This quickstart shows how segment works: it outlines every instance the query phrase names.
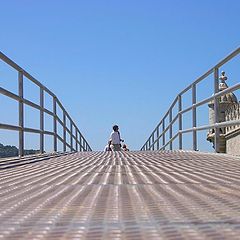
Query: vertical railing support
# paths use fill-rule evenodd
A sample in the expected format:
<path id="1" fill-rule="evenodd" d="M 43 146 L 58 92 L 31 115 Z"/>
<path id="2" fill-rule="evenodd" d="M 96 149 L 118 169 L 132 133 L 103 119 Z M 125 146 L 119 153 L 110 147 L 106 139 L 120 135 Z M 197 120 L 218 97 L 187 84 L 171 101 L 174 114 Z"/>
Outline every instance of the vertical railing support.
<path id="1" fill-rule="evenodd" d="M 182 114 L 180 113 L 182 110 L 182 97 L 180 94 L 178 97 L 178 111 L 179 127 L 179 148 L 181 151 L 182 147 L 182 132 L 181 134 L 182 128 Z"/>
<path id="2" fill-rule="evenodd" d="M 80 142 L 81 134 L 79 130 L 77 130 L 78 132 L 78 151 L 81 151 L 81 143 Z"/>
<path id="3" fill-rule="evenodd" d="M 173 133 L 172 126 L 172 108 L 170 108 L 169 113 L 169 139 L 171 140 L 172 138 Z M 171 146 L 173 146 L 172 141 L 170 143 L 170 149 L 171 151 L 173 147 Z"/>
<path id="4" fill-rule="evenodd" d="M 154 137 L 154 133 L 153 131 L 152 138 L 152 149 L 154 152 L 155 148 L 154 144 L 155 138 Z"/>
<path id="5" fill-rule="evenodd" d="M 75 150 L 77 153 L 78 149 L 78 135 L 77 128 L 75 125 Z"/>
<path id="6" fill-rule="evenodd" d="M 70 146 L 72 152 L 73 150 L 73 124 L 71 120 L 70 121 Z"/>
<path id="7" fill-rule="evenodd" d="M 157 150 L 159 150 L 159 125 L 157 128 L 157 140 L 158 138 L 157 143 Z"/>
<path id="8" fill-rule="evenodd" d="M 41 154 L 44 153 L 44 91 L 42 87 L 40 87 L 40 109 L 41 107 L 40 112 L 40 132 L 41 130 L 40 137 L 40 152 Z"/>
<path id="9" fill-rule="evenodd" d="M 82 144 L 82 136 L 80 132 L 80 151 L 84 150 L 83 149 Z"/>
<path id="10" fill-rule="evenodd" d="M 24 114 L 23 97 L 23 73 L 24 72 L 20 71 L 18 73 L 18 94 L 20 98 L 19 103 L 19 128 L 20 126 L 19 135 L 19 155 L 21 158 L 24 154 Z"/>
<path id="11" fill-rule="evenodd" d="M 218 93 L 219 91 L 219 70 L 220 69 L 216 68 L 214 70 L 214 94 Z M 219 107 L 218 98 L 216 97 L 214 97 L 214 122 L 215 124 L 219 122 Z M 219 148 L 220 132 L 219 128 L 215 127 L 215 131 L 214 140 L 215 151 L 216 153 L 219 152 Z"/>
<path id="12" fill-rule="evenodd" d="M 57 103 L 55 95 L 53 98 L 53 114 L 54 114 L 53 118 L 53 122 L 54 138 L 54 152 L 57 152 L 57 107 L 56 105 Z"/>
<path id="13" fill-rule="evenodd" d="M 194 104 L 196 104 L 196 86 L 194 83 L 192 86 L 192 103 L 193 107 L 192 112 L 192 127 L 195 128 L 197 124 L 196 111 L 196 107 L 194 107 Z M 193 130 L 193 150 L 196 151 L 197 151 L 197 134 L 196 130 Z"/>
<path id="14" fill-rule="evenodd" d="M 66 114 L 64 110 L 63 112 L 63 126 L 64 124 L 63 129 L 63 151 L 66 152 Z"/>
<path id="15" fill-rule="evenodd" d="M 163 118 L 162 123 L 162 146 L 163 144 L 162 150 L 165 150 L 165 118 Z"/>
<path id="16" fill-rule="evenodd" d="M 85 150 L 86 146 L 85 143 L 85 139 L 83 137 L 83 151 L 87 151 Z"/>

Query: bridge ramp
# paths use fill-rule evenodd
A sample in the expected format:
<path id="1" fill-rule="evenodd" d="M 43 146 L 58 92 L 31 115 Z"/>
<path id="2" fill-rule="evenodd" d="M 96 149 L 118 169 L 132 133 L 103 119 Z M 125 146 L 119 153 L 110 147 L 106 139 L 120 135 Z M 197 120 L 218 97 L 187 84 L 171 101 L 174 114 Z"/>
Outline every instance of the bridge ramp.
<path id="1" fill-rule="evenodd" d="M 82 152 L 71 154 L 58 154 L 29 157 L 22 160 L 16 159 L 0 161 L 0 239 L 158 239 L 239 239 L 240 233 L 240 158 L 228 155 L 185 151 L 147 151 L 145 152 Z"/>

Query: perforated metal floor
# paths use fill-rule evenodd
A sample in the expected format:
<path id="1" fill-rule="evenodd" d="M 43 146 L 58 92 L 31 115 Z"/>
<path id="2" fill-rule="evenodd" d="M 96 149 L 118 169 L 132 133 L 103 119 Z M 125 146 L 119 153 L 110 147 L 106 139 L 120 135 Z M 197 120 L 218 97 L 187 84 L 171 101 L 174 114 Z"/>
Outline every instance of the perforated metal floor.
<path id="1" fill-rule="evenodd" d="M 34 159 L 27 158 L 24 162 L 20 162 L 16 159 L 11 161 L 0 161 L 0 239 L 158 239 L 240 239 L 240 158 L 219 154 L 219 155 L 196 152 L 171 151 L 156 152 L 88 152 L 63 155 L 40 156 Z"/>

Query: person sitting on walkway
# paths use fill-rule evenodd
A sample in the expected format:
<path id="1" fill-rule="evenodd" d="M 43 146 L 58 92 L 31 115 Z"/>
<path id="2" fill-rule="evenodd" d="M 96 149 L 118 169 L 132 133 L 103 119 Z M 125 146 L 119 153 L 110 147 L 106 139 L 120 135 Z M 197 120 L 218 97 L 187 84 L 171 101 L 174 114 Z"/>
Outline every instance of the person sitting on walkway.
<path id="1" fill-rule="evenodd" d="M 111 144 L 111 141 L 108 141 L 108 144 L 105 146 L 104 151 L 112 151 L 111 146 L 110 148 Z"/>
<path id="2" fill-rule="evenodd" d="M 125 141 L 123 140 L 122 140 L 120 136 L 119 127 L 116 125 L 114 125 L 113 128 L 113 132 L 111 133 L 109 143 L 110 141 L 109 146 L 110 147 L 112 147 L 112 150 L 115 151 L 121 151 L 121 142 Z"/>
<path id="3" fill-rule="evenodd" d="M 128 149 L 126 144 L 123 144 L 122 150 L 125 151 L 129 151 L 129 149 Z"/>

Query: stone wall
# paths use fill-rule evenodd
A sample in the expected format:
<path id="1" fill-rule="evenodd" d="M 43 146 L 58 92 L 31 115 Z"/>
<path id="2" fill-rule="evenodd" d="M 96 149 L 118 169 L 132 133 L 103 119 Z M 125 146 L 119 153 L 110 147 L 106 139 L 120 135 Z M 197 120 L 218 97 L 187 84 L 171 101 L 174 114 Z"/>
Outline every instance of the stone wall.
<path id="1" fill-rule="evenodd" d="M 233 126 L 227 127 L 225 129 L 226 147 L 226 153 L 236 155 L 240 155 L 240 125 L 235 125 L 237 126 Z M 235 120 L 239 120 L 240 118 L 240 103 L 237 103 L 235 104 L 226 110 L 225 115 L 225 119 L 226 121 Z"/>

